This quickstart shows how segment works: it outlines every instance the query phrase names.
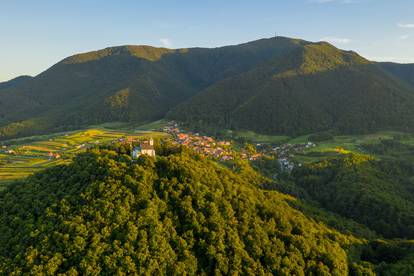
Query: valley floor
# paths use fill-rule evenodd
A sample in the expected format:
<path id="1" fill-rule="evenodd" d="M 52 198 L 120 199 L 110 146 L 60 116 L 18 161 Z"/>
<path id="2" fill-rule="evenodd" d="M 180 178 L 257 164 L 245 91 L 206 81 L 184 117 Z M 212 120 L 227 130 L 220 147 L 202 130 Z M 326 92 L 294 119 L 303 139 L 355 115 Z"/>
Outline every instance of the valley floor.
<path id="1" fill-rule="evenodd" d="M 161 120 L 141 126 L 134 126 L 114 123 L 96 126 L 83 130 L 48 135 L 34 136 L 10 140 L 0 143 L 0 188 L 5 185 L 48 167 L 68 163 L 77 154 L 93 146 L 118 141 L 123 141 L 150 136 L 156 137 L 165 136 L 172 136 L 180 144 L 191 147 L 195 151 L 223 161 L 233 159 L 233 154 L 238 154 L 243 159 L 255 160 L 267 156 L 276 156 L 281 160 L 285 160 L 296 165 L 304 163 L 316 162 L 326 158 L 347 153 L 366 153 L 364 146 L 368 144 L 376 144 L 384 140 L 396 139 L 403 144 L 414 145 L 414 135 L 398 132 L 387 131 L 363 135 L 333 136 L 323 141 L 315 142 L 312 135 L 308 135 L 297 137 L 262 135 L 248 131 L 230 132 L 222 139 L 218 139 L 186 131 Z M 242 147 L 247 141 L 256 147 L 257 154 L 248 154 Z M 376 158 L 382 158 L 381 154 L 369 154 Z M 230 145 L 229 139 L 236 141 Z"/>

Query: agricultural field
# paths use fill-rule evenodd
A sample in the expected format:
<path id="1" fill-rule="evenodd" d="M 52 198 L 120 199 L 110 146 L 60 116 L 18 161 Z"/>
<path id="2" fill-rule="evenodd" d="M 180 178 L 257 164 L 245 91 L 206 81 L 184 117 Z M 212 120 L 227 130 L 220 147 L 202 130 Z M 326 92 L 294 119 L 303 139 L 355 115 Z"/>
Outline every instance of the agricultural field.
<path id="1" fill-rule="evenodd" d="M 364 145 L 371 144 L 376 144 L 383 140 L 397 139 L 401 143 L 409 145 L 414 145 L 414 135 L 400 132 L 384 131 L 375 133 L 362 135 L 349 135 L 333 136 L 332 138 L 325 141 L 315 142 L 316 146 L 306 150 L 304 154 L 297 155 L 295 159 L 302 162 L 312 162 L 320 160 L 330 156 L 346 153 L 350 153 L 367 154 L 366 150 L 364 149 Z M 305 143 L 310 140 L 310 135 L 306 135 L 290 139 L 287 143 L 295 144 L 300 143 Z M 383 156 L 370 153 L 375 158 L 382 158 Z"/>
<path id="2" fill-rule="evenodd" d="M 90 146 L 108 143 L 122 139 L 135 139 L 150 136 L 156 138 L 167 135 L 162 132 L 144 130 L 117 130 L 106 128 L 99 126 L 100 127 L 51 135 L 35 136 L 5 141 L 0 143 L 0 189 L 11 182 L 28 176 L 38 171 L 51 166 L 68 163 L 76 154 L 86 150 Z"/>
<path id="3" fill-rule="evenodd" d="M 232 138 L 239 141 L 241 146 L 243 145 L 243 141 L 255 144 L 270 144 L 274 146 L 279 146 L 285 144 L 296 145 L 301 144 L 305 144 L 308 142 L 314 142 L 316 146 L 313 146 L 305 149 L 303 153 L 295 153 L 293 160 L 300 163 L 306 163 L 318 161 L 325 159 L 325 158 L 347 153 L 367 154 L 367 152 L 363 145 L 371 144 L 375 144 L 379 143 L 383 140 L 387 140 L 394 139 L 403 144 L 414 146 L 414 135 L 400 132 L 390 131 L 384 131 L 370 134 L 358 135 L 342 135 L 334 136 L 322 141 L 315 141 L 312 139 L 313 135 L 312 134 L 295 137 L 283 136 L 276 135 L 276 136 L 258 134 L 250 131 L 230 131 Z M 378 159 L 385 157 L 385 156 L 370 153 L 371 156 Z"/>

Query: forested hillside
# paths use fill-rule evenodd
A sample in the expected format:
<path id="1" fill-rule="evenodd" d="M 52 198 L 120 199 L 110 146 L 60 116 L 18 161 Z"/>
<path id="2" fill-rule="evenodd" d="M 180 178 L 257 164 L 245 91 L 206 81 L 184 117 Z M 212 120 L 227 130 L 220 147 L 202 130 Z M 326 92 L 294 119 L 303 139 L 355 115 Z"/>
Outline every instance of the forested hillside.
<path id="1" fill-rule="evenodd" d="M 382 68 L 390 73 L 397 78 L 398 78 L 414 86 L 414 64 L 401 64 L 389 62 L 382 62 L 378 64 L 382 67 Z"/>
<path id="2" fill-rule="evenodd" d="M 4 89 L 14 87 L 22 84 L 31 79 L 33 78 L 29 76 L 20 76 L 5 82 L 0 82 L 0 89 Z"/>
<path id="3" fill-rule="evenodd" d="M 414 95 L 413 90 L 388 74 L 380 68 L 353 52 L 341 51 L 326 43 L 307 44 L 287 55 L 270 60 L 266 63 L 238 76 L 221 81 L 196 95 L 185 103 L 180 105 L 171 112 L 170 117 L 185 122 L 192 128 L 207 129 L 213 132 L 223 128 L 249 130 L 267 134 L 282 134 L 297 135 L 332 129 L 342 133 L 356 133 L 371 132 L 384 129 L 414 130 Z"/>
<path id="4" fill-rule="evenodd" d="M 119 273 L 205 274 L 224 273 L 262 274 L 271 273 L 276 274 L 331 273 L 341 275 L 348 273 L 350 264 L 347 259 L 346 248 L 364 243 L 356 238 L 345 236 L 307 219 L 304 215 L 290 207 L 286 202 L 289 198 L 276 192 L 264 192 L 257 189 L 261 177 L 243 177 L 243 172 L 236 174 L 209 161 L 180 152 L 155 159 L 144 158 L 135 163 L 127 155 L 110 150 L 94 150 L 78 157 L 73 164 L 49 169 L 7 189 L 0 194 L 0 227 L 2 234 L 0 240 L 0 270 L 1 274 L 20 273 L 114 274 Z"/>
<path id="5" fill-rule="evenodd" d="M 401 160 L 384 160 L 380 161 L 372 160 L 366 156 L 351 155 L 342 158 L 327 160 L 304 167 L 295 171 L 293 175 L 294 182 L 307 198 L 317 201 L 323 207 L 367 226 L 382 236 L 390 238 L 403 238 L 414 239 L 414 167 L 412 163 Z"/>
<path id="6" fill-rule="evenodd" d="M 91 124 L 112 121 L 142 122 L 160 119 L 174 106 L 214 83 L 225 78 L 233 76 L 248 70 L 272 57 L 282 55 L 306 42 L 284 38 L 264 39 L 245 44 L 211 49 L 201 48 L 181 49 L 175 50 L 145 46 L 125 46 L 108 48 L 98 51 L 76 55 L 63 60 L 39 75 L 21 85 L 0 87 L 0 138 L 27 135 L 38 133 L 77 128 Z"/>
<path id="7" fill-rule="evenodd" d="M 313 220 L 291 206 L 294 198 L 275 191 L 266 191 L 259 188 L 265 179 L 252 171 L 247 163 L 239 163 L 235 172 L 211 161 L 178 148 L 164 145 L 156 150 L 162 155 L 155 159 L 144 157 L 135 162 L 129 156 L 130 147 L 119 146 L 94 149 L 77 157 L 72 164 L 49 169 L 35 175 L 0 192 L 0 274 L 56 274 L 73 275 L 92 274 L 230 274 L 237 273 L 255 275 L 273 274 L 282 275 L 372 275 L 376 272 L 391 273 L 408 272 L 412 263 L 413 244 L 409 242 L 376 240 L 369 241 L 350 235 L 344 235 Z"/>
<path id="8" fill-rule="evenodd" d="M 0 139 L 79 128 L 93 124 L 116 121 L 140 123 L 162 119 L 168 112 L 170 118 L 179 120 L 194 128 L 213 132 L 224 128 L 253 130 L 260 133 L 294 135 L 330 129 L 343 133 L 357 133 L 388 129 L 412 131 L 414 124 L 414 88 L 408 84 L 412 75 L 408 73 L 400 74 L 402 80 L 389 74 L 399 70 L 383 70 L 380 64 L 372 63 L 353 52 L 340 50 L 325 42 L 315 43 L 292 38 L 277 37 L 236 45 L 214 48 L 167 49 L 148 46 L 128 46 L 112 47 L 97 51 L 75 55 L 62 60 L 34 78 L 24 77 L 0 84 Z"/>

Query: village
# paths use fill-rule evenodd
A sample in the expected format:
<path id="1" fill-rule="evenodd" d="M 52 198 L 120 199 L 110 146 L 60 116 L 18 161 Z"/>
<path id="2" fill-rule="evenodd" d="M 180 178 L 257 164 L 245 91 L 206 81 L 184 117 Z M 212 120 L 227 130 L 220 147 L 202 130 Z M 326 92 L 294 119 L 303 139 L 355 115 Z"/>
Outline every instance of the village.
<path id="1" fill-rule="evenodd" d="M 220 161 L 226 161 L 233 160 L 237 155 L 240 159 L 254 161 L 267 156 L 272 156 L 277 158 L 282 171 L 290 172 L 294 169 L 295 165 L 301 166 L 302 164 L 294 161 L 295 154 L 304 154 L 306 150 L 317 146 L 312 142 L 293 144 L 286 143 L 281 145 L 266 144 L 258 143 L 254 144 L 255 150 L 253 151 L 249 151 L 242 147 L 236 152 L 234 142 L 226 140 L 218 140 L 212 137 L 185 131 L 179 127 L 178 123 L 171 121 L 161 129 L 171 135 L 178 144 L 189 147 L 196 152 L 205 156 L 213 158 Z"/>
<path id="2" fill-rule="evenodd" d="M 0 148 L 1 168 L 6 171 L 17 166 L 24 166 L 28 168 L 34 168 L 39 169 L 54 164 L 67 162 L 77 153 L 94 147 L 100 144 L 113 143 L 134 143 L 139 137 L 144 138 L 143 133 L 139 135 L 134 132 L 128 134 L 120 132 L 99 130 L 88 130 L 67 134 L 31 143 L 16 145 L 3 143 Z M 287 144 L 259 143 L 249 144 L 250 150 L 246 148 L 246 144 L 234 139 L 219 139 L 199 133 L 188 131 L 180 127 L 177 122 L 172 121 L 162 125 L 154 132 L 149 133 L 162 136 L 166 135 L 170 136 L 176 144 L 187 147 L 196 152 L 209 158 L 222 162 L 231 161 L 235 159 L 239 159 L 253 161 L 268 157 L 276 158 L 282 171 L 289 172 L 293 170 L 296 166 L 302 166 L 295 159 L 296 154 L 304 154 L 307 150 L 316 146 L 314 143 L 310 142 L 299 144 Z M 141 154 L 146 154 L 152 156 L 156 156 L 152 140 L 147 141 L 143 141 L 136 147 L 132 153 L 134 159 Z"/>
<path id="3" fill-rule="evenodd" d="M 174 122 L 169 122 L 163 129 L 163 131 L 171 135 L 176 143 L 190 148 L 196 152 L 203 155 L 214 158 L 221 161 L 228 161 L 234 159 L 234 153 L 231 147 L 231 141 L 217 141 L 212 137 L 201 135 L 198 133 L 186 132 L 182 130 L 178 127 L 178 124 Z"/>

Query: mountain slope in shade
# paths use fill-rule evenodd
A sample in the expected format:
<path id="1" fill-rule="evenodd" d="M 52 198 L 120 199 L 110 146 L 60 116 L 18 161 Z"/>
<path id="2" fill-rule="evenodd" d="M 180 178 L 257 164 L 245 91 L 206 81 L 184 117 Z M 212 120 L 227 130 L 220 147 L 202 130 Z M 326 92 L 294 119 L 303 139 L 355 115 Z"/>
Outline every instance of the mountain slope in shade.
<path id="1" fill-rule="evenodd" d="M 271 60 L 235 77 L 218 82 L 177 107 L 168 116 L 184 122 L 193 127 L 215 130 L 224 128 L 253 130 L 261 133 L 297 135 L 330 129 L 335 129 L 343 133 L 357 133 L 374 131 L 384 129 L 395 129 L 410 131 L 414 129 L 414 92 L 398 80 L 392 77 L 378 66 L 361 57 L 354 52 L 342 51 L 327 43 L 314 43 L 301 46 L 288 54 Z"/>
<path id="2" fill-rule="evenodd" d="M 394 76 L 414 86 L 414 64 L 403 64 L 387 62 L 382 62 L 378 63 L 382 68 Z"/>
<path id="3" fill-rule="evenodd" d="M 23 75 L 22 75 L 8 81 L 2 82 L 0 82 L 0 89 L 4 89 L 13 87 L 19 85 L 20 85 L 33 78 L 31 76 Z"/>

